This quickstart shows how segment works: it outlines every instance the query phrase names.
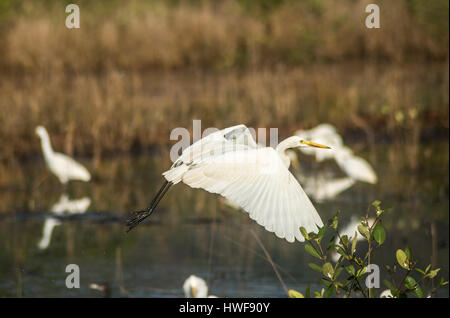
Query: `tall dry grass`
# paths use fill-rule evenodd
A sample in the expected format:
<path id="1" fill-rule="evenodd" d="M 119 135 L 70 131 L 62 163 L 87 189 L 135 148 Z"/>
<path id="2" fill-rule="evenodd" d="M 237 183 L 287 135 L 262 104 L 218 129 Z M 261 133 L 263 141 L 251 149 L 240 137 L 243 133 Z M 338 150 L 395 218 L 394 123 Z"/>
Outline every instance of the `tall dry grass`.
<path id="1" fill-rule="evenodd" d="M 293 65 L 322 61 L 341 61 L 351 59 L 371 59 L 397 62 L 412 60 L 434 60 L 445 61 L 448 57 L 448 0 L 438 0 L 428 2 L 407 0 L 399 1 L 378 1 L 381 11 L 381 29 L 367 29 L 363 23 L 366 17 L 365 6 L 374 1 L 338 1 L 328 0 L 282 1 L 263 16 L 255 9 L 245 9 L 249 1 L 224 1 L 180 2 L 174 5 L 166 1 L 134 1 L 125 2 L 105 1 L 79 1 L 81 16 L 81 29 L 69 31 L 64 24 L 66 15 L 62 2 L 23 1 L 19 3 L 0 17 L 0 27 L 2 34 L 0 41 L 0 68 L 6 71 L 39 72 L 49 72 L 67 70 L 77 72 L 112 70 L 176 69 L 190 67 L 213 70 L 234 68 L 261 67 L 281 65 Z"/>
<path id="2" fill-rule="evenodd" d="M 367 65 L 357 64 L 311 66 L 302 68 L 240 72 L 229 72 L 218 74 L 184 72 L 176 73 L 140 73 L 108 72 L 102 75 L 86 73 L 67 75 L 56 73 L 49 75 L 17 76 L 0 77 L 0 135 L 4 144 L 0 148 L 0 161 L 10 157 L 20 157 L 39 152 L 39 142 L 34 133 L 35 125 L 44 124 L 50 132 L 55 148 L 71 153 L 94 155 L 97 159 L 103 154 L 113 151 L 127 151 L 145 149 L 153 145 L 169 144 L 170 130 L 176 127 L 192 128 L 192 119 L 201 119 L 203 127 L 224 127 L 243 122 L 252 127 L 279 127 L 281 136 L 285 136 L 300 128 L 307 128 L 322 122 L 333 122 L 342 133 L 361 132 L 368 136 L 390 136 L 401 133 L 409 135 L 414 131 L 418 138 L 424 133 L 448 132 L 448 72 L 444 70 L 449 65 L 410 65 L 406 68 L 375 64 Z"/>

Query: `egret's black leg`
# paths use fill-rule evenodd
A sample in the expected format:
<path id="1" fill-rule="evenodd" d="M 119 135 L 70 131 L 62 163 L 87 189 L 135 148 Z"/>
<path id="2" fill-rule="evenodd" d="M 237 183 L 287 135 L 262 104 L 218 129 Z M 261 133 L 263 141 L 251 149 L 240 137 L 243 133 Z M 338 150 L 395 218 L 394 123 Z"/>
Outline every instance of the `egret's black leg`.
<path id="1" fill-rule="evenodd" d="M 128 232 L 138 225 L 146 218 L 152 214 L 156 208 L 158 204 L 169 188 L 169 187 L 173 184 L 167 181 L 166 181 L 160 189 L 150 204 L 149 208 L 145 210 L 133 212 L 133 214 L 127 219 L 126 224 L 128 228 L 126 232 Z"/>

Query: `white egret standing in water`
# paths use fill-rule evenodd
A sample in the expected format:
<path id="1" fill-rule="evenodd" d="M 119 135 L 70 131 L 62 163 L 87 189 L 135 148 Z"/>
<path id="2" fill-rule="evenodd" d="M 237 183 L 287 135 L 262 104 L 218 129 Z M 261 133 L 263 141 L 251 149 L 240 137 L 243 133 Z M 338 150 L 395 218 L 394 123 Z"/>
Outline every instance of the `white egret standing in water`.
<path id="1" fill-rule="evenodd" d="M 190 275 L 185 281 L 183 285 L 183 290 L 186 298 L 217 298 L 217 296 L 211 295 L 208 296 L 208 287 L 205 281 L 201 278 L 194 275 Z"/>
<path id="2" fill-rule="evenodd" d="M 37 126 L 35 133 L 40 137 L 42 149 L 45 161 L 51 172 L 59 179 L 62 184 L 66 184 L 70 180 L 90 181 L 91 176 L 87 169 L 79 163 L 70 157 L 64 154 L 53 151 L 50 140 L 49 136 L 46 129 L 42 126 Z"/>
<path id="3" fill-rule="evenodd" d="M 177 159 L 169 170 L 162 174 L 166 180 L 147 210 L 135 212 L 127 221 L 128 232 L 153 213 L 157 205 L 172 184 L 176 184 L 181 181 L 193 188 L 201 188 L 209 192 L 220 194 L 249 213 L 250 217 L 267 230 L 275 233 L 278 238 L 285 238 L 288 242 L 305 241 L 299 229 L 302 225 L 308 232 L 317 232 L 319 227 L 323 225 L 321 218 L 304 191 L 293 175 L 289 172 L 290 160 L 286 153 L 286 149 L 304 146 L 323 148 L 328 147 L 294 136 L 288 138 L 281 142 L 276 148 L 258 146 L 245 125 L 238 125 L 215 132 L 199 140 L 183 151 L 181 156 Z"/>

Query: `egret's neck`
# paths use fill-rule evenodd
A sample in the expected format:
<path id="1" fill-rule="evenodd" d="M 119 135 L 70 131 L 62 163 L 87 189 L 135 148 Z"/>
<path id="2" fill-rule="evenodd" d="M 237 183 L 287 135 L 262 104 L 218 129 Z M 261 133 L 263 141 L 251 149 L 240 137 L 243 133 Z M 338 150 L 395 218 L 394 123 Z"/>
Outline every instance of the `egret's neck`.
<path id="1" fill-rule="evenodd" d="M 48 134 L 42 134 L 44 135 L 40 136 L 41 140 L 41 145 L 44 156 L 47 161 L 54 153 L 53 149 L 52 148 Z"/>
<path id="2" fill-rule="evenodd" d="M 293 136 L 286 139 L 279 143 L 276 149 L 283 162 L 288 169 L 290 165 L 290 159 L 286 153 L 286 150 L 290 148 L 298 147 L 299 146 L 299 142 L 297 137 Z"/>

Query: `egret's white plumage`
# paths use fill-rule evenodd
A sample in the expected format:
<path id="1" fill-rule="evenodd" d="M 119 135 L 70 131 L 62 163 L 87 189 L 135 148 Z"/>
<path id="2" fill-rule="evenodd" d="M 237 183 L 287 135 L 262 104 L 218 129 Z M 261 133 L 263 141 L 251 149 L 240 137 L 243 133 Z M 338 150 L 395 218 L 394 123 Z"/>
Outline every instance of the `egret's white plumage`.
<path id="1" fill-rule="evenodd" d="M 45 161 L 48 166 L 50 171 L 59 179 L 61 183 L 65 184 L 71 180 L 90 181 L 91 176 L 87 169 L 79 163 L 70 157 L 64 154 L 53 151 L 50 140 L 49 136 L 46 129 L 42 126 L 38 126 L 36 129 L 36 134 L 40 137 L 42 149 Z"/>
<path id="2" fill-rule="evenodd" d="M 175 161 L 171 168 L 162 174 L 170 185 L 183 182 L 193 188 L 201 188 L 209 192 L 219 194 L 241 207 L 259 224 L 265 227 L 268 231 L 273 232 L 280 238 L 285 238 L 288 242 L 305 241 L 299 229 L 302 225 L 309 232 L 318 232 L 318 227 L 323 225 L 319 215 L 304 191 L 293 175 L 289 171 L 290 160 L 285 151 L 290 148 L 306 145 L 325 148 L 327 147 L 304 140 L 297 136 L 289 137 L 278 145 L 276 149 L 258 146 L 247 127 L 243 125 L 238 125 L 214 133 L 198 141 L 184 151 L 179 159 Z M 148 210 L 137 212 L 127 223 L 130 230 L 153 212 L 155 206 L 167 189 L 162 188 Z"/>
<path id="3" fill-rule="evenodd" d="M 183 285 L 183 290 L 186 298 L 207 298 L 208 296 L 208 287 L 205 281 L 201 278 L 194 275 L 190 275 L 185 281 Z M 211 295 L 212 297 L 210 298 L 215 298 L 215 296 Z"/>

